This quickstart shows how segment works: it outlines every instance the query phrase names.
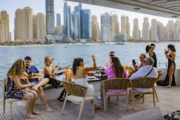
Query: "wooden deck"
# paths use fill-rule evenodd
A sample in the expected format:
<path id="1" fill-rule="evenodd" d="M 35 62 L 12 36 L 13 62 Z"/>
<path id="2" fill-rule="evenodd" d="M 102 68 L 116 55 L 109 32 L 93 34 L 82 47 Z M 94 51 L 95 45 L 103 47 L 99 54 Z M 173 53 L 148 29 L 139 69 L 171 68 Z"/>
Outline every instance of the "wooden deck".
<path id="1" fill-rule="evenodd" d="M 130 103 L 129 107 L 129 111 L 126 111 L 126 106 L 125 97 L 120 97 L 119 101 L 119 105 L 116 105 L 116 97 L 112 97 L 111 102 L 112 103 L 107 104 L 107 112 L 104 112 L 104 110 L 102 106 L 100 110 L 95 110 L 95 114 L 94 118 L 91 114 L 92 114 L 92 110 L 90 102 L 85 104 L 81 120 L 117 120 L 124 116 L 140 111 L 146 110 L 147 109 L 153 107 L 153 104 L 152 95 L 149 95 L 145 96 L 145 97 L 145 104 L 144 102 L 143 104 L 141 99 L 136 99 L 135 104 L 135 110 L 132 110 L 132 107 Z M 44 106 L 41 104 L 39 104 L 35 106 L 35 110 L 40 112 L 42 114 L 38 116 L 37 115 L 37 120 L 75 120 L 78 118 L 79 110 L 80 109 L 79 105 L 73 105 L 72 103 L 68 102 L 66 106 L 64 115 L 61 115 L 62 105 L 63 107 L 63 102 L 62 102 L 55 100 L 51 100 L 53 101 L 48 101 L 49 106 L 55 111 L 53 113 L 49 113 L 44 110 Z M 167 114 L 180 109 L 180 86 L 176 86 L 176 87 L 169 88 L 159 87 L 157 89 L 157 93 L 159 97 L 160 102 L 156 102 L 156 106 L 160 106 L 163 115 Z M 23 107 L 18 106 L 16 102 L 13 105 L 13 120 L 28 120 L 28 118 L 26 118 L 24 114 L 25 112 L 25 108 Z M 8 120 L 10 119 L 9 110 L 9 105 L 7 101 L 6 106 L 6 113 L 3 113 L 2 107 L 2 103 L 0 103 L 0 120 Z M 96 99 L 95 97 L 95 102 L 97 105 L 101 105 L 101 100 Z M 100 95 L 97 92 L 95 96 L 96 96 Z"/>

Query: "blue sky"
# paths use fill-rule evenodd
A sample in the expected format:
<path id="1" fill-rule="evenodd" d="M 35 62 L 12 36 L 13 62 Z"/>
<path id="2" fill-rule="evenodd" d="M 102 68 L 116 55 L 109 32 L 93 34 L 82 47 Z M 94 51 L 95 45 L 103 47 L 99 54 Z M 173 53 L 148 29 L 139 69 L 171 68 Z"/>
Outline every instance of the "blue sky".
<path id="1" fill-rule="evenodd" d="M 172 19 L 160 17 L 144 14 L 132 12 L 121 10 L 114 9 L 110 8 L 103 7 L 91 5 L 83 4 L 82 7 L 84 9 L 90 9 L 91 11 L 91 15 L 95 15 L 98 17 L 98 21 L 100 25 L 100 16 L 106 12 L 116 11 L 112 13 L 115 14 L 117 14 L 119 17 L 118 19 L 121 23 L 120 18 L 123 15 L 129 16 L 131 33 L 132 35 L 133 25 L 133 20 L 136 18 L 138 18 L 139 22 L 139 29 L 142 30 L 143 19 L 144 17 L 148 17 L 149 19 L 149 23 L 151 23 L 151 19 L 156 19 L 165 25 L 167 24 L 168 20 L 175 20 L 177 19 Z M 10 21 L 10 32 L 12 32 L 12 37 L 14 41 L 14 25 L 15 11 L 19 8 L 23 9 L 24 7 L 28 6 L 32 8 L 33 10 L 33 14 L 37 14 L 37 13 L 41 12 L 45 14 L 45 0 L 0 0 L 0 11 L 5 10 L 8 12 Z M 55 2 L 55 14 L 58 13 L 62 14 L 61 15 L 61 24 L 63 24 L 63 9 L 64 1 L 60 0 L 54 0 Z M 74 11 L 74 6 L 77 6 L 78 4 L 79 3 L 72 2 L 68 2 L 68 5 L 71 6 L 71 11 Z"/>

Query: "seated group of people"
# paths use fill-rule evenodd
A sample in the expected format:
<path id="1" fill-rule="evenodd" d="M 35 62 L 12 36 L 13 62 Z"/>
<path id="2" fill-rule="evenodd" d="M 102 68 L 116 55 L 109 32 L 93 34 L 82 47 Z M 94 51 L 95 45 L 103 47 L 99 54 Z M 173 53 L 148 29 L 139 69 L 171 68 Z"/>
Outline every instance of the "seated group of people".
<path id="1" fill-rule="evenodd" d="M 35 114 L 36 115 L 37 115 L 41 114 L 35 111 L 34 112 L 34 107 L 36 99 L 38 94 L 40 99 L 48 112 L 53 112 L 53 110 L 49 107 L 47 103 L 44 95 L 43 88 L 46 84 L 51 84 L 56 88 L 59 86 L 60 82 L 56 80 L 56 70 L 59 66 L 59 64 L 54 67 L 56 68 L 53 68 L 53 61 L 52 57 L 48 56 L 45 58 L 44 77 L 43 79 L 42 76 L 40 72 L 36 67 L 31 65 L 31 57 L 26 57 L 24 61 L 20 59 L 15 62 L 10 69 L 7 74 L 8 78 L 7 79 L 7 96 L 6 94 L 7 99 L 22 99 L 27 100 L 26 105 L 26 116 L 30 118 L 36 118 Z M 92 56 L 93 62 L 93 66 L 91 67 L 84 67 L 84 60 L 81 58 L 75 58 L 73 62 L 72 69 L 72 78 L 75 83 L 84 86 L 88 87 L 87 94 L 85 95 L 89 96 L 93 96 L 94 94 L 94 89 L 92 85 L 88 84 L 87 79 L 88 81 L 87 74 L 88 72 L 97 69 L 96 64 L 95 56 L 93 54 Z M 154 61 L 151 57 L 147 57 L 143 54 L 141 54 L 139 58 L 140 58 L 141 64 L 138 66 L 134 65 L 135 71 L 136 71 L 129 79 L 131 80 L 136 78 L 145 77 L 157 78 L 158 74 L 157 69 L 152 66 L 154 62 Z M 119 78 L 128 78 L 128 77 L 124 68 L 121 64 L 119 58 L 114 56 L 114 52 L 110 52 L 110 58 L 107 63 L 105 73 L 108 77 L 108 79 Z M 108 92 L 112 92 L 121 93 L 122 91 L 123 90 L 115 91 L 107 90 Z M 21 80 L 28 81 L 28 84 L 23 85 Z M 146 89 L 135 89 L 144 92 L 149 91 Z M 94 106 L 96 110 L 100 107 L 96 105 L 95 105 Z"/>

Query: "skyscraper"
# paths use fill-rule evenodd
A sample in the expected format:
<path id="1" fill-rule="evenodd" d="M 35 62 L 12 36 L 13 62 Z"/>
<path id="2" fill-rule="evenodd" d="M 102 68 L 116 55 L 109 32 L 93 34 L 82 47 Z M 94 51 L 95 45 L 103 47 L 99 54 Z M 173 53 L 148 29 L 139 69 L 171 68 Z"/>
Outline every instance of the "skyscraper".
<path id="1" fill-rule="evenodd" d="M 61 16 L 58 12 L 56 15 L 56 26 L 61 25 Z"/>
<path id="2" fill-rule="evenodd" d="M 9 41 L 9 14 L 7 14 L 7 11 L 1 11 L 0 18 L 0 42 L 2 43 L 8 41 Z"/>
<path id="3" fill-rule="evenodd" d="M 74 34 L 73 38 L 79 38 L 79 30 L 78 26 L 79 28 L 78 23 L 78 19 L 79 17 L 77 12 L 75 11 L 71 13 L 72 17 L 73 24 L 74 30 Z"/>
<path id="4" fill-rule="evenodd" d="M 172 40 L 174 40 L 174 29 L 175 31 L 174 26 L 175 28 L 174 21 L 173 20 L 169 20 L 167 26 L 167 27 L 169 34 L 169 38 L 167 39 Z"/>
<path id="5" fill-rule="evenodd" d="M 158 40 L 163 41 L 163 24 L 161 22 L 157 22 L 157 36 Z"/>
<path id="6" fill-rule="evenodd" d="M 117 14 L 113 14 L 112 19 L 112 34 L 119 34 L 119 28 L 118 15 Z"/>
<path id="7" fill-rule="evenodd" d="M 35 15 L 33 15 L 33 39 L 37 40 L 37 16 Z"/>
<path id="8" fill-rule="evenodd" d="M 106 13 L 102 15 L 101 16 L 101 41 L 104 42 L 112 42 L 112 16 L 110 14 Z"/>
<path id="9" fill-rule="evenodd" d="M 93 15 L 92 18 L 92 24 L 91 22 L 92 26 L 92 40 L 95 41 L 100 41 L 100 34 L 99 23 L 97 21 L 97 16 Z"/>
<path id="10" fill-rule="evenodd" d="M 17 9 L 15 13 L 15 33 L 14 31 L 15 36 L 14 40 L 16 41 L 17 40 L 21 40 L 23 35 L 22 30 L 22 11 L 24 10 L 20 9 Z"/>
<path id="11" fill-rule="evenodd" d="M 149 22 L 147 17 L 145 17 L 144 20 L 142 32 L 142 39 L 144 40 L 148 40 L 149 41 L 150 40 L 150 36 L 149 27 L 150 27 Z"/>
<path id="12" fill-rule="evenodd" d="M 176 20 L 175 25 L 175 31 L 174 36 L 174 40 L 180 40 L 180 20 Z"/>
<path id="13" fill-rule="evenodd" d="M 159 42 L 157 38 L 157 20 L 156 19 L 152 19 L 151 22 L 151 40 L 158 42 Z"/>
<path id="14" fill-rule="evenodd" d="M 82 25 L 81 23 L 81 29 L 82 31 L 81 32 L 82 36 L 80 37 L 85 38 L 92 38 L 92 34 L 91 21 L 91 11 L 88 9 L 83 9 L 81 12 L 81 16 L 82 20 L 81 18 Z"/>
<path id="15" fill-rule="evenodd" d="M 81 31 L 82 27 L 81 28 L 82 24 L 81 20 L 82 22 L 81 18 L 82 4 L 80 2 L 78 6 L 75 6 L 74 10 L 75 9 L 74 11 L 76 11 L 78 15 L 78 32 L 79 36 L 78 34 L 79 38 L 81 38 L 82 34 L 81 33 L 82 29 Z"/>
<path id="16" fill-rule="evenodd" d="M 121 34 L 126 34 L 126 18 L 123 14 L 123 16 L 121 16 Z"/>
<path id="17" fill-rule="evenodd" d="M 163 29 L 163 41 L 169 41 L 168 38 L 169 38 L 169 34 L 167 26 L 164 26 Z"/>
<path id="18" fill-rule="evenodd" d="M 24 9 L 23 7 L 22 16 L 22 39 L 25 40 L 33 40 L 33 10 L 29 7 L 25 7 Z"/>
<path id="19" fill-rule="evenodd" d="M 125 19 L 126 21 L 126 28 L 127 40 L 131 39 L 130 38 L 130 28 L 129 17 L 127 15 Z"/>
<path id="20" fill-rule="evenodd" d="M 37 39 L 40 40 L 45 40 L 46 32 L 46 27 L 45 23 L 46 25 L 45 20 L 45 15 L 43 13 L 39 13 L 35 16 L 37 17 L 37 22 L 36 20 L 37 24 Z"/>
<path id="21" fill-rule="evenodd" d="M 134 40 L 139 40 L 140 38 L 140 32 L 138 23 L 138 19 L 136 18 L 135 17 L 134 22 L 133 29 L 132 36 Z"/>
<path id="22" fill-rule="evenodd" d="M 55 30 L 55 26 L 54 21 L 55 23 L 54 14 L 54 0 L 46 0 L 46 33 L 49 34 L 54 34 Z"/>

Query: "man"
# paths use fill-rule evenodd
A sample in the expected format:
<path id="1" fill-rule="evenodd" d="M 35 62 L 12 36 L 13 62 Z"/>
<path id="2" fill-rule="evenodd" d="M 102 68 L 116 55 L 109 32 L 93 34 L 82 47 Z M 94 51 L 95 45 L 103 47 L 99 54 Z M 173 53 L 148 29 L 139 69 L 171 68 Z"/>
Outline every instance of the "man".
<path id="1" fill-rule="evenodd" d="M 111 60 L 113 56 L 114 58 L 115 54 L 112 50 L 112 53 L 111 51 L 109 55 L 110 57 L 106 62 L 106 67 L 112 66 L 111 65 Z"/>
<path id="2" fill-rule="evenodd" d="M 37 68 L 35 66 L 31 65 L 31 57 L 27 56 L 26 58 L 25 56 L 26 67 L 26 71 L 24 75 L 26 77 L 30 80 L 28 81 L 31 82 L 38 84 L 40 84 L 38 83 L 42 84 L 38 86 L 43 86 L 45 83 L 46 85 L 49 80 L 47 81 L 48 80 L 44 80 L 48 78 L 43 79 L 42 78 L 41 74 Z M 46 111 L 50 112 L 54 112 L 53 111 L 48 105 L 45 98 L 43 89 L 44 88 L 40 87 L 38 89 L 39 92 L 38 93 L 40 99 L 46 108 Z M 41 79 L 42 79 L 41 82 L 38 80 Z"/>
<path id="3" fill-rule="evenodd" d="M 150 47 L 150 50 L 148 52 L 149 56 L 153 58 L 154 60 L 154 62 L 153 67 L 157 68 L 157 59 L 155 51 L 154 53 L 155 48 L 155 44 L 152 44 L 148 47 Z"/>
<path id="4" fill-rule="evenodd" d="M 132 80 L 138 78 L 144 78 L 146 76 L 148 78 L 157 78 L 158 77 L 158 73 L 156 68 L 154 66 L 153 68 L 154 61 L 152 57 L 146 57 L 144 61 L 144 67 L 141 67 L 138 71 L 133 74 L 132 75 L 130 78 L 130 84 Z M 135 88 L 135 90 L 142 92 L 147 92 L 151 90 L 148 88 Z"/>

